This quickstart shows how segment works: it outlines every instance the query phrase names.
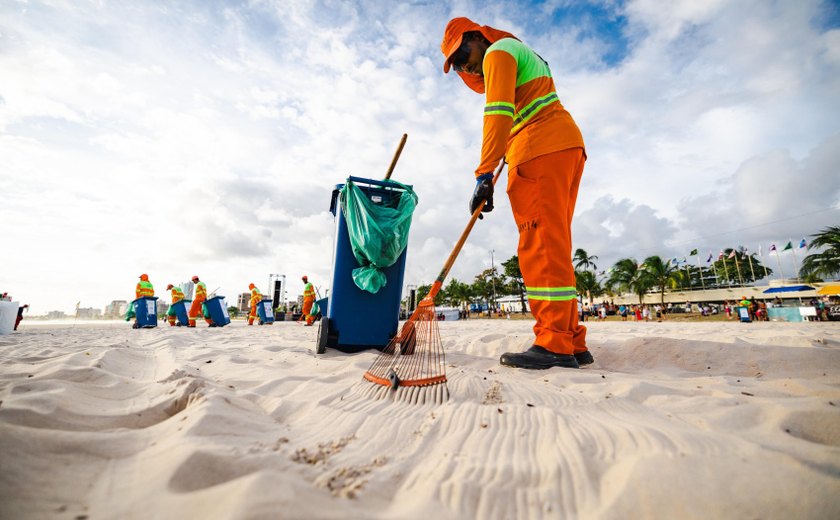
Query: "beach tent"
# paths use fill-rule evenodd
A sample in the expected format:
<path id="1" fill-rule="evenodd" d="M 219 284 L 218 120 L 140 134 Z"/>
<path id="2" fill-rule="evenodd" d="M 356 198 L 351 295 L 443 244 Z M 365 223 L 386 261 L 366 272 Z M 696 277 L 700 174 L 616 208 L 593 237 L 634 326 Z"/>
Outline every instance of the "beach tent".
<path id="1" fill-rule="evenodd" d="M 822 295 L 840 295 L 840 285 L 828 285 L 821 288 L 817 291 L 817 294 Z"/>
<path id="2" fill-rule="evenodd" d="M 799 285 L 795 286 L 775 287 L 766 290 L 762 292 L 766 294 L 771 293 L 796 292 L 813 290 L 816 288 L 806 285 Z"/>

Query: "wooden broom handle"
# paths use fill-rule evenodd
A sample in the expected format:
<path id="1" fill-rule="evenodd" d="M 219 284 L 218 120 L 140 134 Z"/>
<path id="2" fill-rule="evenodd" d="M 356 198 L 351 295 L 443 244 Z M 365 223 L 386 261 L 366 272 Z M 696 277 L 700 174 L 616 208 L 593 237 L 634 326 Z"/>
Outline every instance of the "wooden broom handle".
<path id="1" fill-rule="evenodd" d="M 405 145 L 407 138 L 407 134 L 403 134 L 401 140 L 386 174 L 385 180 L 389 180 L 393 172 L 396 164 L 398 160 Z"/>
<path id="2" fill-rule="evenodd" d="M 453 250 L 447 260 L 437 279 L 433 285 L 429 293 L 424 299 L 430 298 L 433 299 L 442 287 L 443 282 L 447 276 L 462 248 L 474 225 L 482 211 L 484 204 L 479 204 L 479 207 L 473 213 L 465 229 L 461 235 Z M 494 187 L 505 164 L 505 158 L 503 157 L 500 162 L 494 173 L 493 181 Z"/>

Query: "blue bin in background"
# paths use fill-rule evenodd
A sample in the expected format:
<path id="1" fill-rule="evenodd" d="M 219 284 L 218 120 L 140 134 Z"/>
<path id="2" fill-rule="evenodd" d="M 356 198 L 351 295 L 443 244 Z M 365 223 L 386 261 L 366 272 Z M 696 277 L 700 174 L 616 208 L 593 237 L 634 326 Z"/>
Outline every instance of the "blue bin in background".
<path id="1" fill-rule="evenodd" d="M 274 314 L 272 305 L 273 301 L 270 299 L 263 299 L 258 303 L 257 307 L 257 311 L 260 325 L 265 324 L 271 325 L 274 321 Z"/>
<path id="2" fill-rule="evenodd" d="M 328 308 L 328 297 L 327 297 L 320 299 L 315 302 L 318 306 L 318 313 L 315 314 L 319 314 L 323 317 L 325 315 Z"/>
<path id="3" fill-rule="evenodd" d="M 748 307 L 740 306 L 738 308 L 738 312 L 739 318 L 741 322 L 752 322 Z"/>
<path id="4" fill-rule="evenodd" d="M 332 279 L 329 297 L 321 309 L 322 316 L 318 336 L 317 353 L 324 353 L 327 347 L 346 352 L 357 352 L 368 349 L 382 350 L 397 333 L 407 247 L 394 264 L 383 270 L 387 281 L 377 294 L 372 294 L 357 287 L 352 279 L 352 271 L 360 266 L 353 254 L 345 217 L 340 208 L 339 193 L 344 184 L 338 184 L 332 192 L 330 211 L 335 217 L 336 226 L 332 270 Z M 404 190 L 399 185 L 386 181 L 349 177 L 365 195 L 378 204 L 395 206 Z"/>
<path id="5" fill-rule="evenodd" d="M 133 301 L 136 318 L 137 328 L 153 328 L 157 326 L 157 310 L 156 303 L 158 299 L 157 297 L 142 297 Z"/>
<path id="6" fill-rule="evenodd" d="M 205 305 L 212 321 L 213 321 L 213 326 L 222 327 L 230 323 L 230 319 L 227 308 L 224 296 L 215 296 L 205 301 Z"/>
<path id="7" fill-rule="evenodd" d="M 188 312 L 190 305 L 191 307 L 192 300 L 182 300 L 172 305 L 175 310 L 175 314 L 179 325 L 184 326 L 188 326 L 189 324 Z"/>

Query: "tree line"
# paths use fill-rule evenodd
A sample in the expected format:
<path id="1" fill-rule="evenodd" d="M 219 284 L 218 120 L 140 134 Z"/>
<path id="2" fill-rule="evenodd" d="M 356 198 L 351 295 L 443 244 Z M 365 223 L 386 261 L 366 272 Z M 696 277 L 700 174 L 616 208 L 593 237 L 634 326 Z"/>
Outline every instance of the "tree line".
<path id="1" fill-rule="evenodd" d="M 645 294 L 657 292 L 663 305 L 665 292 L 669 290 L 697 290 L 746 285 L 775 274 L 773 269 L 762 263 L 762 258 L 742 247 L 725 249 L 714 262 L 703 265 L 692 265 L 687 260 L 665 259 L 657 255 L 649 256 L 641 262 L 631 257 L 618 260 L 609 269 L 599 272 L 596 263 L 598 257 L 587 253 L 584 249 L 577 249 L 573 256 L 577 292 L 592 303 L 598 297 L 623 293 L 637 294 L 641 305 Z M 454 278 L 440 290 L 434 301 L 436 306 L 446 305 L 459 308 L 480 302 L 495 309 L 495 301 L 501 296 L 517 296 L 525 309 L 526 292 L 517 254 L 501 263 L 501 272 L 494 266 L 481 272 L 469 284 Z M 800 279 L 806 283 L 819 282 L 840 274 L 840 226 L 831 226 L 812 236 L 808 249 L 816 251 L 804 258 L 799 273 Z M 432 284 L 424 284 L 417 287 L 418 299 L 429 293 Z"/>

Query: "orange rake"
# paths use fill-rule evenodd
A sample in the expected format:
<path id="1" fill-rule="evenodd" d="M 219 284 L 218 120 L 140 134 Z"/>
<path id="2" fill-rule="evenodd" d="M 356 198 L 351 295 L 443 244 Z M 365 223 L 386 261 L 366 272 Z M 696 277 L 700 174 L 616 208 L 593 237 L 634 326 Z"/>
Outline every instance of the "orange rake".
<path id="1" fill-rule="evenodd" d="M 434 301 L 455 261 L 481 212 L 484 205 L 480 204 L 473 213 L 466 227 L 429 292 L 420 302 L 415 310 L 400 330 L 377 357 L 364 375 L 364 379 L 375 384 L 367 393 L 378 398 L 393 395 L 395 399 L 416 403 L 434 402 L 441 403 L 449 398 L 443 348 L 438 327 Z M 494 185 L 500 176 L 505 163 L 503 157 L 494 173 L 493 181 Z"/>

